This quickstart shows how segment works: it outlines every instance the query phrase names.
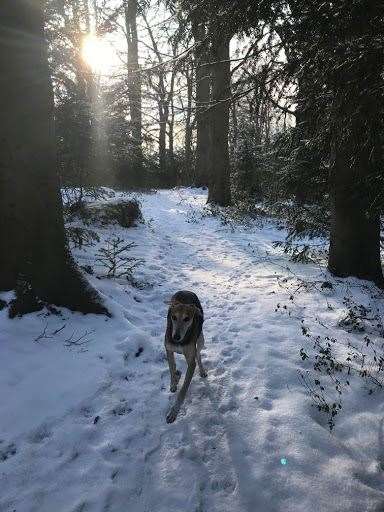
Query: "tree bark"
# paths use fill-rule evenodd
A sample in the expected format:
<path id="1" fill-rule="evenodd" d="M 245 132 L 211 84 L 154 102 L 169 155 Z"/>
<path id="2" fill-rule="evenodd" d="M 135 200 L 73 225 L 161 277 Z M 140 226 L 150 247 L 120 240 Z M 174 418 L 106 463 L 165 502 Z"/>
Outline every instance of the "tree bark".
<path id="1" fill-rule="evenodd" d="M 369 212 L 369 207 L 366 200 L 355 196 L 352 191 L 346 196 L 346 187 L 350 181 L 350 176 L 346 176 L 344 170 L 348 170 L 347 166 L 339 161 L 335 168 L 331 231 L 328 267 L 333 274 L 339 277 L 345 277 L 352 276 L 372 281 L 382 288 L 384 284 L 380 256 L 380 217 L 378 213 Z M 361 186 L 361 193 L 367 193 L 366 187 Z M 336 168 L 343 164 L 343 169 Z"/>
<path id="2" fill-rule="evenodd" d="M 168 130 L 168 141 L 167 164 L 167 169 L 168 179 L 170 186 L 175 186 L 177 183 L 177 178 L 175 165 L 174 144 L 174 130 L 175 120 L 174 97 L 174 90 L 176 74 L 176 67 L 172 67 L 169 91 L 167 96 L 168 112 L 167 122 Z M 173 53 L 176 54 L 175 50 Z"/>
<path id="3" fill-rule="evenodd" d="M 88 284 L 76 266 L 68 250 L 64 229 L 61 198 L 58 183 L 53 113 L 53 96 L 49 73 L 46 44 L 43 31 L 43 0 L 3 0 L 0 4 L 0 38 L 2 42 L 0 53 L 0 110 L 2 118 L 0 125 L 0 238 L 2 246 L 0 253 L 0 290 L 17 289 L 18 295 L 10 310 L 11 314 L 20 314 L 41 308 L 43 302 L 64 306 L 85 312 L 107 313 L 95 291 Z"/>
<path id="4" fill-rule="evenodd" d="M 384 95 L 382 85 L 383 54 L 381 49 L 367 47 L 353 66 L 338 73 L 333 85 L 335 89 L 334 106 L 339 124 L 336 124 L 333 136 L 334 165 L 331 177 L 331 187 L 333 199 L 333 206 L 328 267 L 333 274 L 342 277 L 352 276 L 373 281 L 382 288 L 384 284 L 380 255 L 380 209 L 376 204 L 383 190 L 383 151 L 382 144 Z M 365 20 L 360 18 L 360 9 L 355 14 L 355 36 L 360 42 L 375 16 L 375 10 L 367 8 L 364 12 Z"/>
<path id="5" fill-rule="evenodd" d="M 187 103 L 186 107 L 185 130 L 184 146 L 185 152 L 185 166 L 184 183 L 189 185 L 194 182 L 192 175 L 192 139 L 193 135 L 192 114 L 192 104 L 193 86 L 192 73 L 189 72 L 188 63 L 187 65 L 185 75 L 187 86 Z"/>
<path id="6" fill-rule="evenodd" d="M 378 154 L 381 150 L 379 140 L 376 147 L 367 147 L 359 154 L 359 160 L 353 160 L 356 145 L 361 145 L 361 135 L 364 131 L 362 125 L 359 130 L 355 127 L 348 145 L 337 149 L 334 167 L 331 177 L 332 201 L 332 215 L 328 267 L 333 274 L 340 277 L 352 276 L 375 282 L 378 286 L 383 287 L 384 283 L 380 255 L 380 213 L 373 206 L 374 197 L 377 192 L 373 187 L 378 175 L 373 168 L 381 159 Z M 376 134 L 370 132 L 376 139 L 380 133 L 378 125 Z M 377 115 L 372 114 L 377 120 Z"/>
<path id="7" fill-rule="evenodd" d="M 138 186 L 143 185 L 143 163 L 142 140 L 142 108 L 141 85 L 141 77 L 139 65 L 138 50 L 137 16 L 138 8 L 138 4 L 137 0 L 126 0 L 124 5 L 125 11 L 126 35 L 128 51 L 128 62 L 127 69 L 128 73 L 127 80 L 129 107 L 131 126 L 132 148 L 132 164 L 133 174 L 132 179 L 128 180 Z"/>
<path id="8" fill-rule="evenodd" d="M 167 174 L 167 168 L 166 145 L 166 139 L 168 112 L 168 108 L 164 100 L 163 102 L 160 98 L 158 102 L 159 116 L 159 136 L 158 140 L 159 150 L 159 168 L 161 177 L 165 185 L 169 186 L 169 178 Z"/>
<path id="9" fill-rule="evenodd" d="M 215 34 L 212 38 L 212 48 L 211 53 L 213 62 L 211 66 L 212 72 L 212 92 L 210 112 L 210 143 L 209 158 L 210 162 L 209 169 L 209 186 L 208 203 L 216 203 L 222 206 L 227 206 L 231 204 L 230 181 L 229 143 L 228 145 L 231 86 L 229 45 L 230 45 L 230 37 L 226 37 L 222 34 Z"/>
<path id="10" fill-rule="evenodd" d="M 196 149 L 194 177 L 194 184 L 199 187 L 208 185 L 209 167 L 209 149 L 210 145 L 209 138 L 209 125 L 210 85 L 211 81 L 210 72 L 210 67 L 208 64 L 208 45 L 206 40 L 207 34 L 207 30 L 204 22 L 194 22 L 192 28 L 196 46 L 195 52 L 196 68 Z"/>

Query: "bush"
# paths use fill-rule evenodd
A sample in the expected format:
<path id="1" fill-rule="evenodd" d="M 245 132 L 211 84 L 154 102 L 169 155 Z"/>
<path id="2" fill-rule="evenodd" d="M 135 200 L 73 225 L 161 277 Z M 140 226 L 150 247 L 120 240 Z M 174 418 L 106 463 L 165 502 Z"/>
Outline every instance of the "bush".
<path id="1" fill-rule="evenodd" d="M 143 222 L 143 218 L 139 201 L 135 199 L 128 200 L 122 200 L 117 202 L 101 204 L 93 204 L 83 203 L 82 207 L 77 210 L 75 214 L 77 216 L 86 224 L 97 224 L 101 225 L 118 224 L 123 227 L 127 228 L 135 226 L 137 222 Z"/>
<path id="2" fill-rule="evenodd" d="M 126 277 L 129 281 L 133 282 L 133 270 L 142 263 L 143 260 L 130 256 L 129 251 L 137 245 L 133 242 L 127 242 L 123 239 L 117 236 L 115 236 L 106 240 L 106 245 L 98 250 L 97 259 L 100 265 L 106 269 L 106 276 L 110 278 L 119 277 Z"/>

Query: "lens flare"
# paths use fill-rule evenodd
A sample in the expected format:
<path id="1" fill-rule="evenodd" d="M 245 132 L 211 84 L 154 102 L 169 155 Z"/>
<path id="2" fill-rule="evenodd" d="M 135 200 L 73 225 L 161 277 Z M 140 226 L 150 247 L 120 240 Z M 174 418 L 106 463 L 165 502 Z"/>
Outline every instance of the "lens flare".
<path id="1" fill-rule="evenodd" d="M 108 70 L 109 70 L 114 57 L 114 53 L 111 45 L 94 35 L 90 34 L 84 38 L 82 46 L 82 56 L 84 60 L 90 67 L 94 73 L 103 74 L 108 74 Z"/>

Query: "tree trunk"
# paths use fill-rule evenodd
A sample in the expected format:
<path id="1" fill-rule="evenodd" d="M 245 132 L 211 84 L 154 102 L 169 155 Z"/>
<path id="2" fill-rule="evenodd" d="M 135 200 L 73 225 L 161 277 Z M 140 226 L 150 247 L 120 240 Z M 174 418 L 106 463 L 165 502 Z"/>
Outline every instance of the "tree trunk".
<path id="1" fill-rule="evenodd" d="M 131 127 L 132 145 L 132 162 L 133 174 L 132 179 L 128 180 L 138 186 L 143 185 L 143 164 L 142 141 L 142 108 L 141 85 L 141 77 L 139 65 L 138 52 L 137 15 L 138 8 L 138 4 L 137 0 L 125 0 L 125 13 L 126 35 L 128 51 L 128 64 L 127 68 L 128 72 L 127 81 Z"/>
<path id="2" fill-rule="evenodd" d="M 210 111 L 210 142 L 209 189 L 208 202 L 226 206 L 231 204 L 230 183 L 230 169 L 228 139 L 229 133 L 229 121 L 231 89 L 230 60 L 229 50 L 230 38 L 220 34 L 213 36 L 212 45 L 212 94 Z"/>
<path id="3" fill-rule="evenodd" d="M 337 75 L 336 89 L 334 102 L 336 117 L 339 121 L 333 134 L 335 162 L 331 179 L 331 188 L 333 196 L 333 207 L 328 268 L 334 274 L 341 277 L 353 276 L 373 281 L 382 288 L 384 284 L 380 256 L 380 209 L 374 204 L 382 195 L 383 186 L 382 177 L 383 161 L 382 134 L 384 129 L 383 122 L 383 106 L 384 98 L 381 75 L 383 63 L 382 49 L 369 48 L 364 51 L 354 67 Z M 363 39 L 364 34 L 359 31 L 367 31 L 370 24 L 369 19 L 361 20 L 359 10 L 356 15 L 357 37 Z M 368 17 L 369 8 L 363 14 Z"/>
<path id="4" fill-rule="evenodd" d="M 207 33 L 204 23 L 193 23 L 193 33 L 195 41 L 196 80 L 196 150 L 194 180 L 197 187 L 208 185 L 209 167 L 209 119 L 210 85 L 211 81 L 210 74 L 210 68 L 208 64 L 208 47 L 206 39 Z"/>
<path id="5" fill-rule="evenodd" d="M 378 211 L 372 208 L 372 201 L 375 192 L 372 188 L 371 180 L 378 176 L 369 176 L 372 165 L 369 148 L 360 155 L 360 162 L 351 163 L 354 150 L 353 142 L 351 139 L 348 153 L 348 147 L 338 148 L 334 167 L 331 178 L 332 198 L 332 216 L 328 268 L 335 275 L 341 277 L 352 276 L 373 281 L 380 287 L 384 285 L 380 256 L 380 216 Z M 353 133 L 356 144 L 364 131 L 360 131 Z M 375 150 L 380 151 L 380 143 Z"/>
<path id="6" fill-rule="evenodd" d="M 159 136 L 158 140 L 159 150 L 159 168 L 162 181 L 168 186 L 169 184 L 169 180 L 167 174 L 167 169 L 166 146 L 166 131 L 168 114 L 167 113 L 167 107 L 164 105 L 165 101 L 159 100 Z"/>
<path id="7" fill-rule="evenodd" d="M 90 66 L 83 57 L 82 52 L 84 33 L 83 29 L 84 21 L 88 30 L 90 22 L 88 9 L 85 13 L 84 1 L 72 0 L 71 4 L 73 17 L 70 19 L 66 19 L 66 29 L 70 35 L 73 46 L 74 54 L 74 73 L 76 77 L 76 94 L 78 97 L 78 101 L 81 106 L 78 111 L 78 121 L 81 126 L 81 137 L 78 137 L 74 148 L 77 156 L 78 174 L 80 187 L 89 185 L 94 177 L 93 172 L 94 159 L 92 155 L 94 150 L 93 135 L 91 127 L 93 120 L 92 110 L 93 102 L 96 96 L 96 89 L 92 70 Z"/>
<path id="8" fill-rule="evenodd" d="M 296 142 L 297 146 L 296 157 L 296 162 L 297 174 L 295 187 L 293 192 L 295 202 L 298 206 L 302 206 L 306 203 L 313 201 L 317 194 L 319 195 L 323 192 L 310 185 L 313 181 L 314 177 L 318 177 L 320 172 L 320 160 L 314 148 L 308 148 L 307 140 L 313 140 L 316 136 L 317 131 L 314 112 L 307 103 L 307 99 L 311 86 L 312 81 L 302 78 L 298 80 L 297 105 L 295 112 L 296 126 Z M 303 186 L 304 182 L 308 186 Z"/>
<path id="9" fill-rule="evenodd" d="M 176 73 L 176 68 L 174 67 L 171 73 L 170 87 L 167 96 L 167 104 L 168 116 L 167 120 L 168 132 L 168 141 L 167 164 L 167 168 L 169 183 L 172 186 L 176 186 L 178 178 L 176 174 L 175 162 L 174 153 L 174 130 L 175 120 L 174 97 L 174 89 Z"/>
<path id="10" fill-rule="evenodd" d="M 380 218 L 378 214 L 369 214 L 359 200 L 354 200 L 352 194 L 350 200 L 345 197 L 342 180 L 337 178 L 339 191 L 334 191 L 328 269 L 335 275 L 341 277 L 353 276 L 375 282 L 378 286 L 383 287 L 383 278 L 380 257 Z"/>
<path id="11" fill-rule="evenodd" d="M 185 131 L 184 147 L 185 151 L 185 173 L 183 177 L 184 184 L 190 185 L 194 182 L 192 175 L 192 145 L 193 127 L 191 118 L 192 116 L 192 102 L 193 88 L 192 73 L 190 73 L 187 65 L 186 72 L 185 74 L 187 86 L 187 104 L 186 108 Z"/>
<path id="12" fill-rule="evenodd" d="M 105 313 L 106 309 L 102 306 L 96 293 L 87 283 L 71 258 L 66 242 L 63 220 L 61 196 L 59 192 L 53 115 L 53 97 L 48 65 L 46 45 L 43 32 L 43 0 L 3 0 L 0 4 L 0 37 L 2 44 L 0 55 L 0 110 L 2 118 L 0 125 L 0 239 L 3 247 L 0 253 L 0 290 L 16 289 L 18 294 L 10 310 L 11 315 L 20 314 L 41 308 L 43 301 L 86 312 Z"/>

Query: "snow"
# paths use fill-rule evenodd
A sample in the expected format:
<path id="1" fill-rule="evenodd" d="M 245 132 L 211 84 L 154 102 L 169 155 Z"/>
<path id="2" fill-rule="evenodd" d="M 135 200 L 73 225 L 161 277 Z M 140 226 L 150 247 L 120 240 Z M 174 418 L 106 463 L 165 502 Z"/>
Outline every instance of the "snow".
<path id="1" fill-rule="evenodd" d="M 97 227 L 102 242 L 94 247 L 74 252 L 80 264 L 95 264 L 95 250 L 113 233 L 137 244 L 131 254 L 145 261 L 135 272 L 135 279 L 148 285 L 138 289 L 120 279 L 98 279 L 96 274 L 89 279 L 104 297 L 113 318 L 73 313 L 61 308 L 61 315 L 33 314 L 9 321 L 4 310 L 0 314 L 1 386 L 0 417 L 0 512 L 256 512 L 306 512 L 314 507 L 320 512 L 382 511 L 384 500 L 382 469 L 384 462 L 384 406 L 379 394 L 370 396 L 358 386 L 349 394 L 332 433 L 305 394 L 296 370 L 305 367 L 298 354 L 306 342 L 301 331 L 302 324 L 318 332 L 329 330 L 340 338 L 346 333 L 337 326 L 342 309 L 342 298 L 347 294 L 364 300 L 374 290 L 354 280 L 335 280 L 316 264 L 292 264 L 280 249 L 273 249 L 273 241 L 283 239 L 285 234 L 271 220 L 231 229 L 216 218 L 202 214 L 207 194 L 200 189 L 179 189 L 140 196 L 145 222 L 135 228 Z M 175 397 L 169 391 L 169 373 L 162 346 L 168 299 L 179 288 L 196 291 L 204 307 L 206 348 L 202 355 L 208 371 L 208 379 L 201 379 L 196 372 L 180 415 L 170 426 L 164 418 Z M 293 300 L 288 299 L 300 277 L 313 282 L 332 281 L 335 291 L 321 291 L 314 285 Z M 83 345 L 68 346 L 68 340 L 82 337 Z M 185 374 L 185 364 L 178 355 L 177 364 Z M 360 333 L 347 334 L 360 340 Z M 8 301 L 11 294 L 0 294 Z"/>

